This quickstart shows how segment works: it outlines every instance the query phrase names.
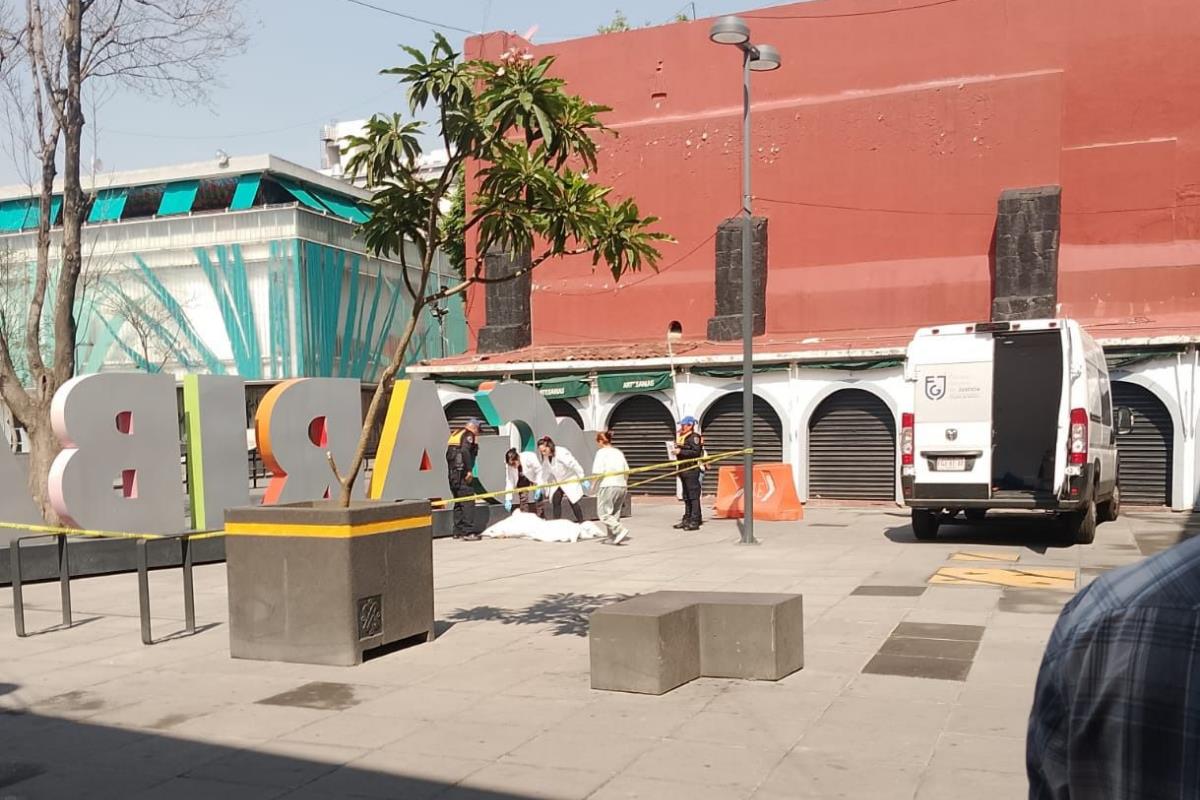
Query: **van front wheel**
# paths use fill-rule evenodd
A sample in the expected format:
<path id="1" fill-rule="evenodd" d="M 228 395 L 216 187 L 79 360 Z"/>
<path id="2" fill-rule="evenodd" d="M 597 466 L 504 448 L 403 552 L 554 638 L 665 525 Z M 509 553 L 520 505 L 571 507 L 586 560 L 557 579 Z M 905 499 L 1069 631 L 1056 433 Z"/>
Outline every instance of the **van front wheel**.
<path id="1" fill-rule="evenodd" d="M 936 539 L 941 520 L 941 512 L 924 509 L 913 509 L 912 514 L 912 526 L 915 537 L 921 541 L 928 541 Z"/>
<path id="2" fill-rule="evenodd" d="M 1068 513 L 1064 517 L 1065 531 L 1070 539 L 1077 544 L 1093 544 L 1095 537 L 1097 522 L 1097 507 L 1095 501 L 1089 501 L 1083 510 Z"/>

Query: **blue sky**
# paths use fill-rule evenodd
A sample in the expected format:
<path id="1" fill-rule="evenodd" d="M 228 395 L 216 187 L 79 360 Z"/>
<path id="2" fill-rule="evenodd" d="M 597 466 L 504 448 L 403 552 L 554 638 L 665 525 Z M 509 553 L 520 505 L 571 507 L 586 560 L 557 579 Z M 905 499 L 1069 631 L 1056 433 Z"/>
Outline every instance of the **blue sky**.
<path id="1" fill-rule="evenodd" d="M 344 0 L 244 0 L 244 13 L 251 37 L 249 49 L 225 62 L 222 85 L 211 87 L 210 105 L 181 107 L 169 101 L 118 91 L 97 108 L 85 133 L 84 168 L 97 155 L 105 172 L 211 158 L 219 148 L 234 156 L 269 152 L 311 167 L 319 166 L 319 130 L 325 122 L 365 117 L 374 112 L 403 110 L 403 99 L 393 79 L 377 76 L 378 69 L 405 61 L 398 44 L 425 45 L 432 38 L 430 26 L 369 9 Z M 674 0 L 465 0 L 437 3 L 424 0 L 369 0 L 376 5 L 465 29 L 512 30 L 521 34 L 538 25 L 534 41 L 540 43 L 588 35 L 622 8 L 634 25 L 665 22 L 680 10 L 692 14 L 692 4 Z M 701 18 L 763 5 L 752 0 L 700 0 L 693 5 Z M 5 155 L 0 162 L 0 185 L 20 182 L 15 167 Z M 464 33 L 444 31 L 454 43 L 461 44 Z"/>

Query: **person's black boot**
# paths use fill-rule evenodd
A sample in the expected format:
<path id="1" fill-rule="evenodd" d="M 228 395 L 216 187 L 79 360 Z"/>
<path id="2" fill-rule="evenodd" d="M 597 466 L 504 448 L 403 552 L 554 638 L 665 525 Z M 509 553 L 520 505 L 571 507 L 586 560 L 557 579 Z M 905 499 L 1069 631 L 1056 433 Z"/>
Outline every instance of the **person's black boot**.
<path id="1" fill-rule="evenodd" d="M 673 525 L 673 529 L 681 530 L 685 529 L 689 526 L 687 521 L 682 521 Z"/>

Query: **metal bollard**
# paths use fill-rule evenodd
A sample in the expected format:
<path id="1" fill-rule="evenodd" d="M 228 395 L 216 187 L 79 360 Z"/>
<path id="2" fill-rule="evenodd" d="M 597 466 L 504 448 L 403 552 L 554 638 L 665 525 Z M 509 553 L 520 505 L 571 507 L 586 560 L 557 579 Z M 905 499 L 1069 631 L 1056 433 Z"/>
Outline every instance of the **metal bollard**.
<path id="1" fill-rule="evenodd" d="M 150 602 L 148 551 L 149 540 L 140 538 L 136 542 L 141 639 L 144 645 L 153 645 Z M 183 583 L 185 626 L 186 633 L 194 634 L 196 630 L 195 620 L 193 568 L 193 561 L 190 535 L 184 535 L 160 537 L 166 539 L 179 539 L 181 546 L 181 567 L 183 575 Z"/>
<path id="2" fill-rule="evenodd" d="M 23 582 L 21 558 L 21 541 L 55 537 L 59 569 L 60 594 L 62 609 L 62 627 L 70 627 L 73 623 L 71 603 L 68 536 L 61 534 L 39 534 L 15 539 L 10 544 L 10 574 L 13 593 L 14 615 L 14 625 L 17 637 L 24 638 L 28 636 L 25 625 L 23 595 Z"/>

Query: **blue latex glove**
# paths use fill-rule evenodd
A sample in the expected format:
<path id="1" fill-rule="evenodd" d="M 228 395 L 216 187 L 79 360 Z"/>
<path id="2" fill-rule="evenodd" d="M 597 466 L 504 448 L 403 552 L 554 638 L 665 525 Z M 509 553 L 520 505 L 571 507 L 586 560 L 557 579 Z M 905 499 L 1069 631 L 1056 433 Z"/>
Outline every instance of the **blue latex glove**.
<path id="1" fill-rule="evenodd" d="M 591 487 L 591 481 L 583 480 L 582 484 L 584 491 L 590 491 Z"/>
<path id="2" fill-rule="evenodd" d="M 504 504 L 504 507 L 507 513 L 512 511 L 512 505 L 513 505 L 511 500 L 506 500 Z"/>

